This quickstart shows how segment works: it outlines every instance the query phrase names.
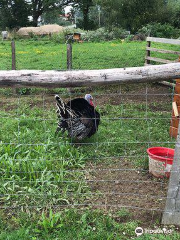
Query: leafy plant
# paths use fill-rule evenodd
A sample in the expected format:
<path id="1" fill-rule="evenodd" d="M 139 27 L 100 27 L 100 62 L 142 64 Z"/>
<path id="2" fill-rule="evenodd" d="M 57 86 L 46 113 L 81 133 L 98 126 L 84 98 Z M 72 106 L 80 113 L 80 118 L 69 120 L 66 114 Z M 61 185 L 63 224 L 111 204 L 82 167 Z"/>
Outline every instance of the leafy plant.
<path id="1" fill-rule="evenodd" d="M 61 222 L 61 214 L 59 213 L 53 213 L 52 209 L 50 209 L 49 214 L 47 217 L 46 215 L 43 211 L 42 215 L 41 219 L 42 218 L 38 223 L 40 228 L 41 227 L 46 233 L 49 233 L 53 231 L 53 230 L 57 230 L 61 228 L 64 225 Z M 36 229 L 36 232 L 40 232 L 40 230 Z"/>
<path id="2" fill-rule="evenodd" d="M 125 221 L 129 219 L 131 215 L 131 214 L 127 209 L 123 208 L 116 213 L 116 214 L 120 219 L 120 221 Z"/>
<path id="3" fill-rule="evenodd" d="M 144 26 L 140 29 L 139 28 L 138 32 L 145 35 L 146 36 L 158 37 L 163 38 L 178 38 L 180 33 L 180 30 L 171 25 L 167 23 L 163 24 L 159 23 L 151 23 Z"/>
<path id="4" fill-rule="evenodd" d="M 84 32 L 82 36 L 82 40 L 90 42 L 98 42 L 105 41 L 116 40 L 123 39 L 127 37 L 129 33 L 125 30 L 121 28 L 113 28 L 113 30 L 109 31 L 104 28 L 100 28 L 94 31 L 92 31 Z"/>

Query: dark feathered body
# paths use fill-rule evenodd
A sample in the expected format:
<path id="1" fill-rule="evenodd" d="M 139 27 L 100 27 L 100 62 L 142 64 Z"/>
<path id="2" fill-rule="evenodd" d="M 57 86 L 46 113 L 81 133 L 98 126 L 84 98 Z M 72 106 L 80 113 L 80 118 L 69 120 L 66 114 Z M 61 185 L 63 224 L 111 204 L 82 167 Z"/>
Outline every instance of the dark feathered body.
<path id="1" fill-rule="evenodd" d="M 100 114 L 96 111 L 94 107 L 89 104 L 84 98 L 77 98 L 70 101 L 67 104 L 63 102 L 63 100 L 57 96 L 56 97 L 55 96 L 57 103 L 58 111 L 58 116 L 60 119 L 58 126 L 57 131 L 61 130 L 63 132 L 67 130 L 70 137 L 75 138 L 79 140 L 81 140 L 86 137 L 90 137 L 98 130 L 98 126 L 100 121 Z"/>

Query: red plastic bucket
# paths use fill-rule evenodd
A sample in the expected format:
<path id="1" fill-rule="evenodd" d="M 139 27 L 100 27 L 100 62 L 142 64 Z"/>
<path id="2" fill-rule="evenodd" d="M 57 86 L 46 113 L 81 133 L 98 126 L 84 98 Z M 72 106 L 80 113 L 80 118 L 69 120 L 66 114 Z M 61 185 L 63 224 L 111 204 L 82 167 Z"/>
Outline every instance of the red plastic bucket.
<path id="1" fill-rule="evenodd" d="M 162 147 L 151 147 L 153 148 L 148 148 L 147 151 L 149 158 L 149 172 L 153 174 L 155 177 L 159 177 L 161 178 L 165 176 L 168 177 L 170 176 L 170 171 L 173 163 L 174 153 L 174 149 Z"/>

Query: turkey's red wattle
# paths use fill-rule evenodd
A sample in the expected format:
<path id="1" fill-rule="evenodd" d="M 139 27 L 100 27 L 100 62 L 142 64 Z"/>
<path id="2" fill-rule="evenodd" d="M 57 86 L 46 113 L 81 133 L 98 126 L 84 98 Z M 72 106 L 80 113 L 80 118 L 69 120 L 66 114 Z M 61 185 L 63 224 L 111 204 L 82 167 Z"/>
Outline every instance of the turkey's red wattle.
<path id="1" fill-rule="evenodd" d="M 94 107 L 94 105 L 91 99 L 90 101 L 90 105 Z"/>

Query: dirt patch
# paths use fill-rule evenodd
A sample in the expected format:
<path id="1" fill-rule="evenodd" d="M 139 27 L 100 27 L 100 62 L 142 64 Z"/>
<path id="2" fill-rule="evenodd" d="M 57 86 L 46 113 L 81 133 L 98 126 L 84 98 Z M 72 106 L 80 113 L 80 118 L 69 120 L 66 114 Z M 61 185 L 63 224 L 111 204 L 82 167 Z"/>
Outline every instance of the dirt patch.
<path id="1" fill-rule="evenodd" d="M 143 84 L 136 86 L 132 84 L 133 85 L 126 86 L 122 86 L 119 90 L 119 87 L 112 89 L 110 87 L 109 92 L 107 88 L 103 94 L 97 94 L 95 97 L 96 103 L 101 106 L 102 105 L 109 104 L 114 105 L 118 105 L 122 103 L 146 103 L 150 104 L 155 103 L 163 103 L 168 101 L 172 101 L 173 93 L 173 89 L 166 87 L 168 86 L 163 86 L 158 84 L 154 84 L 148 85 Z"/>
<path id="2" fill-rule="evenodd" d="M 163 111 L 164 109 L 162 106 L 163 103 L 172 102 L 173 94 L 173 90 L 166 86 L 162 86 L 157 84 L 145 85 L 146 84 L 134 85 L 132 84 L 128 86 L 125 85 L 120 87 L 118 86 L 108 86 L 98 90 L 98 92 L 96 88 L 90 88 L 74 89 L 72 93 L 64 93 L 60 95 L 66 102 L 77 97 L 84 97 L 85 93 L 91 93 L 93 96 L 95 105 L 101 107 L 108 104 L 111 105 L 117 105 L 129 103 L 133 104 L 134 103 L 147 103 L 150 109 L 154 111 Z M 1 101 L 0 102 L 0 108 L 9 111 L 17 108 L 18 98 L 21 104 L 26 103 L 31 107 L 40 107 L 44 106 L 44 107 L 49 109 L 55 107 L 55 103 L 54 96 L 56 94 L 42 92 L 42 94 L 34 95 L 22 95 L 4 96 L 0 96 Z M 155 107 L 154 103 L 158 103 Z"/>
<path id="3" fill-rule="evenodd" d="M 168 179 L 160 179 L 156 178 L 149 174 L 148 170 L 142 170 L 135 168 L 131 162 L 127 160 L 123 159 L 119 159 L 110 164 L 96 164 L 92 163 L 88 164 L 87 169 L 88 173 L 86 176 L 87 179 L 92 181 L 89 185 L 92 192 L 98 194 L 93 196 L 93 202 L 91 199 L 91 204 L 99 206 L 94 208 L 100 208 L 106 211 L 110 211 L 115 212 L 124 208 L 128 209 L 131 214 L 131 219 L 141 221 L 143 226 L 148 226 L 149 224 L 153 224 L 159 220 L 160 221 L 162 212 L 165 206 L 167 191 Z M 93 171 L 89 172 L 88 169 L 93 169 Z"/>
<path id="4" fill-rule="evenodd" d="M 15 97 L 8 97 L 0 96 L 0 110 L 11 111 L 15 109 L 17 109 L 18 105 L 18 99 Z"/>
<path id="5" fill-rule="evenodd" d="M 53 105 L 55 109 L 55 101 L 53 96 L 47 96 L 43 97 L 43 95 L 37 95 L 33 96 L 33 95 L 24 96 L 20 96 L 16 95 L 18 96 L 7 96 L 9 97 L 0 96 L 0 110 L 11 111 L 15 109 L 20 108 L 25 106 L 32 109 L 33 108 L 35 107 L 40 108 L 51 108 Z"/>

